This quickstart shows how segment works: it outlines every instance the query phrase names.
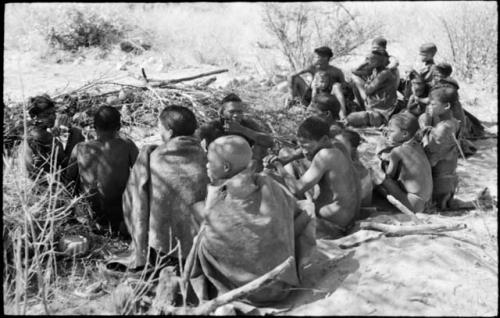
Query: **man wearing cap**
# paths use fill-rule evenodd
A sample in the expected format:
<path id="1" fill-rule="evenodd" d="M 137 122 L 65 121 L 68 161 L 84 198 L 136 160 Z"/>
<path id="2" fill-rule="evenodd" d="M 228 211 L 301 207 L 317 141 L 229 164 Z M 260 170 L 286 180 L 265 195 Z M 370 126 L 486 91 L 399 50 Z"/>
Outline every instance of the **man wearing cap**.
<path id="1" fill-rule="evenodd" d="M 352 70 L 352 81 L 353 91 L 356 98 L 358 104 L 360 105 L 361 109 L 365 109 L 364 101 L 366 98 L 366 94 L 364 90 L 364 86 L 369 77 L 373 73 L 373 68 L 371 68 L 367 57 L 364 62 L 356 68 Z M 399 64 L 399 62 L 394 56 L 390 56 L 387 52 L 386 48 L 387 44 L 387 40 L 383 37 L 376 37 L 372 42 L 371 51 L 376 51 L 387 55 L 388 59 L 386 68 L 392 70 L 399 78 L 399 72 L 397 68 Z"/>
<path id="2" fill-rule="evenodd" d="M 355 127 L 370 126 L 379 126 L 386 123 L 395 110 L 397 103 L 397 88 L 399 81 L 398 74 L 386 68 L 387 64 L 388 56 L 378 51 L 373 51 L 368 57 L 369 67 L 373 69 L 372 73 L 362 88 L 366 94 L 364 102 L 366 106 L 366 111 L 354 112 L 348 115 L 346 119 L 348 124 Z"/>
<path id="3" fill-rule="evenodd" d="M 294 73 L 289 77 L 289 81 L 291 93 L 291 99 L 300 98 L 301 103 L 306 106 L 311 102 L 312 96 L 312 90 L 311 88 L 300 75 L 307 73 L 311 74 L 313 77 L 313 81 L 317 71 L 322 71 L 326 72 L 328 80 L 326 87 L 326 91 L 333 94 L 338 100 L 341 106 L 340 114 L 340 118 L 344 118 L 347 114 L 346 105 L 346 101 L 342 86 L 345 85 L 345 78 L 341 69 L 329 64 L 329 62 L 333 55 L 332 50 L 328 47 L 325 46 L 314 49 L 313 63 L 310 67 Z"/>
<path id="4" fill-rule="evenodd" d="M 436 72 L 435 67 L 434 57 L 437 52 L 437 46 L 433 43 L 430 42 L 422 44 L 419 48 L 419 55 L 416 64 L 410 74 L 415 73 L 419 74 L 427 85 L 432 86 L 432 82 L 434 78 Z M 402 92 L 405 99 L 407 101 L 411 94 L 411 80 L 412 79 L 408 78 L 400 82 L 400 89 Z"/>

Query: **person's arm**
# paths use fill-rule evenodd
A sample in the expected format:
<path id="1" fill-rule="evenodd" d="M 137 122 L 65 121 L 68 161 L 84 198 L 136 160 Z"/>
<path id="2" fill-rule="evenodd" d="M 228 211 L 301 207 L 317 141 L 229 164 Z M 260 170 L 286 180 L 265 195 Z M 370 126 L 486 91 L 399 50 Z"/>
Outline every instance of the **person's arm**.
<path id="1" fill-rule="evenodd" d="M 33 156 L 33 150 L 28 143 L 27 141 L 23 152 L 23 147 L 18 148 L 22 151 L 24 164 L 27 172 L 30 174 L 35 170 Z"/>
<path id="2" fill-rule="evenodd" d="M 300 148 L 297 148 L 292 151 L 289 155 L 284 155 L 278 156 L 274 155 L 270 155 L 264 159 L 265 161 L 265 166 L 273 166 L 277 162 L 284 166 L 296 160 L 298 160 L 304 158 L 304 155 Z"/>
<path id="3" fill-rule="evenodd" d="M 294 177 L 287 173 L 285 169 L 281 165 L 277 164 L 278 171 L 284 179 L 286 184 L 289 188 L 292 193 L 297 197 L 302 197 L 305 193 L 307 191 L 315 186 L 321 179 L 324 175 L 331 167 L 333 161 L 326 148 L 318 152 L 312 161 L 311 165 L 308 169 L 302 176 L 298 181 Z"/>
<path id="4" fill-rule="evenodd" d="M 390 80 L 391 76 L 390 72 L 386 71 L 383 71 L 377 75 L 371 82 L 367 82 L 365 85 L 365 92 L 368 96 L 373 94 L 385 85 Z"/>
<path id="5" fill-rule="evenodd" d="M 139 149 L 138 148 L 132 140 L 128 140 L 129 142 L 130 147 L 129 156 L 129 167 L 132 168 L 137 158 L 139 153 Z"/>
<path id="6" fill-rule="evenodd" d="M 389 176 L 392 180 L 396 178 L 397 171 L 398 173 L 400 162 L 401 164 L 401 159 L 399 155 L 397 150 L 394 149 L 389 155 L 388 158 L 388 164 L 385 172 L 387 176 Z"/>
<path id="7" fill-rule="evenodd" d="M 235 121 L 228 121 L 228 133 L 233 132 L 241 134 L 248 138 L 252 140 L 257 144 L 264 147 L 272 147 L 274 144 L 273 138 L 267 134 L 262 132 L 259 132 L 253 129 L 246 127 Z"/>
<path id="8" fill-rule="evenodd" d="M 74 182 L 76 183 L 78 177 L 78 173 L 79 171 L 77 162 L 78 154 L 78 146 L 75 146 L 72 151 L 64 174 L 64 179 L 66 184 L 71 184 L 69 183 Z"/>

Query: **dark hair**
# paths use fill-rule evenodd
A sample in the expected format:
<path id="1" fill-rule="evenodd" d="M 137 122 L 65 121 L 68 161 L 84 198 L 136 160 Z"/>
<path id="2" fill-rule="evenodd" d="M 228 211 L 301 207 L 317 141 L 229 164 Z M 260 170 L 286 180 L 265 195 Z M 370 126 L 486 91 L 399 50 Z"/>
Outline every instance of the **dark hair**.
<path id="1" fill-rule="evenodd" d="M 297 133 L 297 137 L 318 141 L 324 136 L 329 136 L 329 124 L 323 119 L 317 116 L 311 116 L 306 119 L 302 122 L 298 128 Z"/>
<path id="2" fill-rule="evenodd" d="M 457 99 L 458 101 L 458 94 L 456 89 L 449 87 L 442 87 L 444 88 L 440 88 L 432 90 L 429 95 L 430 99 L 431 100 L 435 100 L 441 103 L 454 103 Z"/>
<path id="3" fill-rule="evenodd" d="M 412 136 L 416 133 L 419 128 L 419 124 L 416 116 L 408 112 L 403 112 L 396 114 L 391 117 L 390 122 L 394 122 L 399 127 L 403 130 L 405 130 Z"/>
<path id="4" fill-rule="evenodd" d="M 453 70 L 452 66 L 448 63 L 443 62 L 436 65 L 435 66 L 436 71 L 442 75 L 444 77 L 448 77 L 452 74 Z"/>
<path id="5" fill-rule="evenodd" d="M 315 53 L 320 56 L 324 56 L 330 58 L 333 56 L 333 52 L 332 51 L 329 47 L 325 46 L 324 46 L 314 49 L 314 51 Z"/>
<path id="6" fill-rule="evenodd" d="M 97 111 L 94 116 L 94 128 L 104 131 L 116 131 L 120 129 L 121 125 L 121 116 L 119 111 L 115 108 L 111 106 L 101 106 Z"/>
<path id="7" fill-rule="evenodd" d="M 237 95 L 233 93 L 231 93 L 227 95 L 221 100 L 221 105 L 228 102 L 242 102 L 241 98 Z"/>
<path id="8" fill-rule="evenodd" d="M 315 96 L 311 103 L 311 107 L 313 107 L 323 112 L 329 111 L 334 119 L 339 119 L 340 104 L 336 97 L 333 95 L 326 93 L 319 93 L 319 94 Z"/>
<path id="9" fill-rule="evenodd" d="M 349 129 L 345 129 L 341 134 L 350 144 L 353 149 L 355 149 L 360 145 L 361 141 L 361 137 L 356 131 Z"/>
<path id="10" fill-rule="evenodd" d="M 37 96 L 29 98 L 29 104 L 30 104 L 28 112 L 30 116 L 31 117 L 35 117 L 37 116 L 44 111 L 48 109 L 56 107 L 52 99 L 46 94 L 45 94 Z M 41 105 L 46 104 L 46 106 L 41 107 L 43 106 Z"/>
<path id="11" fill-rule="evenodd" d="M 197 128 L 197 121 L 195 116 L 193 112 L 188 108 L 181 106 L 176 105 L 172 105 L 164 108 L 160 114 L 159 118 L 162 124 L 165 129 L 171 129 L 173 132 L 173 137 L 180 136 L 189 136 L 193 134 Z"/>

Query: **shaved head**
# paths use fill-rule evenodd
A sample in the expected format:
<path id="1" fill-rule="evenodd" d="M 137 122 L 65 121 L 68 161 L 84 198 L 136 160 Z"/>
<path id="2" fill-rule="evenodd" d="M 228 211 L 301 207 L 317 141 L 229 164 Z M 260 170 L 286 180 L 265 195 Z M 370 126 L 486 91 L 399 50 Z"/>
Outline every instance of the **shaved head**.
<path id="1" fill-rule="evenodd" d="M 216 139 L 209 145 L 208 152 L 208 158 L 209 162 L 208 169 L 209 176 L 212 179 L 226 178 L 231 177 L 239 172 L 248 166 L 252 158 L 252 150 L 249 144 L 243 137 L 235 135 L 229 135 L 227 136 L 223 136 Z M 226 168 L 223 166 L 229 164 Z M 218 169 L 219 167 L 223 170 Z"/>

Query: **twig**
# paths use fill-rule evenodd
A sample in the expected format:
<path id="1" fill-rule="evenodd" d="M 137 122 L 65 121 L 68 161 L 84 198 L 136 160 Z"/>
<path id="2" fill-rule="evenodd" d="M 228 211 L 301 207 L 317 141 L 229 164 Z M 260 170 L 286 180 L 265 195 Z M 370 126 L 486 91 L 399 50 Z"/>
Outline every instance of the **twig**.
<path id="1" fill-rule="evenodd" d="M 449 225 L 429 224 L 421 225 L 409 225 L 405 226 L 391 225 L 373 222 L 360 222 L 360 229 L 370 229 L 384 232 L 385 234 L 394 235 L 400 235 L 419 234 L 429 232 L 433 232 L 454 231 L 464 229 L 467 227 L 466 224 L 462 223 Z"/>
<path id="2" fill-rule="evenodd" d="M 291 255 L 282 263 L 269 272 L 262 276 L 240 287 L 226 293 L 214 299 L 209 301 L 194 309 L 192 314 L 197 315 L 207 315 L 212 312 L 217 308 L 242 297 L 260 288 L 265 285 L 270 281 L 274 279 L 284 270 L 290 266 L 294 266 L 295 259 Z"/>
<path id="3" fill-rule="evenodd" d="M 219 69 L 221 70 L 217 70 L 192 76 L 175 79 L 167 80 L 156 79 L 152 79 L 152 78 L 148 79 L 148 82 L 160 82 L 154 85 L 153 86 L 159 85 L 160 89 L 163 85 L 173 84 L 181 82 L 188 81 L 208 76 L 222 73 L 230 71 L 227 69 Z"/>
<path id="4" fill-rule="evenodd" d="M 467 160 L 459 143 L 454 134 L 452 132 L 452 137 L 456 144 L 462 157 L 465 160 L 463 161 L 467 161 Z"/>
<path id="5" fill-rule="evenodd" d="M 413 212 L 393 196 L 389 194 L 388 193 L 386 197 L 389 202 L 397 208 L 403 213 L 407 215 L 414 221 L 421 224 L 422 222 L 415 214 L 414 212 Z"/>

